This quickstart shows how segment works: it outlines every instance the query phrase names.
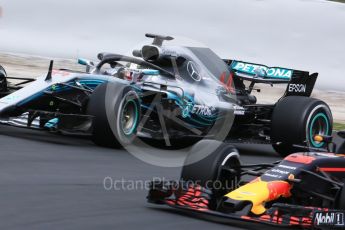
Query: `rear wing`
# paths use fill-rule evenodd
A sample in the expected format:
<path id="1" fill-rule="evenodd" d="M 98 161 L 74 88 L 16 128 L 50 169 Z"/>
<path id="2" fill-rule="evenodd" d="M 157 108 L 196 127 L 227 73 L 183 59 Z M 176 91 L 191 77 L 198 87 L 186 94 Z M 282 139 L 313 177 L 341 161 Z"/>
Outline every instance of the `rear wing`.
<path id="1" fill-rule="evenodd" d="M 234 78 L 250 81 L 252 83 L 252 87 L 255 83 L 274 84 L 287 84 L 287 88 L 284 96 L 304 96 L 309 97 L 312 93 L 319 73 L 314 73 L 310 75 L 310 73 L 306 71 L 295 70 L 286 68 L 278 67 L 269 67 L 264 65 L 246 62 L 234 60 L 223 60 L 228 64 L 230 72 L 233 74 Z"/>

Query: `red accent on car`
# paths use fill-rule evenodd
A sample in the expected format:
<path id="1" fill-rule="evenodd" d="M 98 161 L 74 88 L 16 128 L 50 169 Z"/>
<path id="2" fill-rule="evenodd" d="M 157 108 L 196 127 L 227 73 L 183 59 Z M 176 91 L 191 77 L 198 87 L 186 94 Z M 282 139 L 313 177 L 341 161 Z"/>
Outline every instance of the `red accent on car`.
<path id="1" fill-rule="evenodd" d="M 208 200 L 203 197 L 202 196 L 202 192 L 200 191 L 201 187 L 199 186 L 195 186 L 197 187 L 189 187 L 187 191 L 184 193 L 175 201 L 177 205 L 187 207 L 196 210 L 201 211 L 205 211 L 209 210 L 208 207 Z"/>
<path id="2" fill-rule="evenodd" d="M 284 159 L 284 160 L 296 163 L 307 164 L 308 164 L 312 163 L 315 159 L 314 157 L 298 154 L 292 154 L 290 155 Z"/>
<path id="3" fill-rule="evenodd" d="M 269 182 L 267 186 L 268 186 L 269 194 L 269 200 L 275 200 L 279 198 L 280 197 L 286 197 L 286 198 L 291 196 L 290 189 L 291 191 L 291 185 L 288 183 L 284 181 L 272 181 L 274 182 Z"/>
<path id="4" fill-rule="evenodd" d="M 320 171 L 325 172 L 345 172 L 345 168 L 319 168 Z"/>
<path id="5" fill-rule="evenodd" d="M 234 74 L 232 71 L 229 76 L 229 78 L 227 84 L 227 89 L 232 93 L 236 92 L 234 91 L 233 82 Z"/>
<path id="6" fill-rule="evenodd" d="M 71 75 L 71 73 L 61 70 L 53 70 L 52 73 L 54 75 L 60 75 L 64 77 L 67 76 Z"/>

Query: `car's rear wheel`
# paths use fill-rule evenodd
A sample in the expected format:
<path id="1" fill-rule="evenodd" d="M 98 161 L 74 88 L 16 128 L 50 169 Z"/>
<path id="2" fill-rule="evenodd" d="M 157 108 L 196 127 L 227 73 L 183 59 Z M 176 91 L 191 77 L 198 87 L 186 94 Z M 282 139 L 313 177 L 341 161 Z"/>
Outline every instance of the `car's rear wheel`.
<path id="1" fill-rule="evenodd" d="M 314 148 L 325 148 L 328 143 L 320 142 L 314 140 L 315 135 L 332 135 L 333 123 L 332 113 L 328 105 L 324 102 L 320 100 L 312 98 L 296 96 L 291 96 L 283 99 L 277 103 L 272 115 L 272 120 L 271 139 L 274 148 L 281 156 L 286 156 L 294 152 L 300 151 L 302 150 L 293 146 L 298 145 Z"/>
<path id="2" fill-rule="evenodd" d="M 215 199 L 221 197 L 232 190 L 235 189 L 240 179 L 238 172 L 237 174 L 240 164 L 238 150 L 234 147 L 232 145 L 213 140 L 202 140 L 193 147 L 186 159 L 181 174 L 181 180 L 189 184 L 190 183 L 204 187 L 212 191 Z M 210 145 L 217 146 L 213 152 L 206 154 L 204 158 L 196 162 L 193 161 L 198 158 L 199 150 L 202 149 L 207 149 Z"/>
<path id="3" fill-rule="evenodd" d="M 138 95 L 130 86 L 116 83 L 104 83 L 96 88 L 90 98 L 87 113 L 93 116 L 93 125 L 92 140 L 98 145 L 108 147 L 116 147 L 118 148 L 130 144 L 135 138 L 140 119 L 140 104 Z"/>

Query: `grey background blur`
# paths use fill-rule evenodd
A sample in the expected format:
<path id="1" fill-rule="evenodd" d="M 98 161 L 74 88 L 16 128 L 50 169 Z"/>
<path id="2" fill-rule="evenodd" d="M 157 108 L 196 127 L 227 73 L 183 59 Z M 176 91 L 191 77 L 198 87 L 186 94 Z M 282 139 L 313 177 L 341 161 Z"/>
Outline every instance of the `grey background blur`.
<path id="1" fill-rule="evenodd" d="M 345 91 L 345 4 L 318 0 L 185 0 L 164 1 L 156 0 L 129 0 L 123 1 L 95 0 L 0 0 L 3 14 L 0 20 L 0 52 L 26 53 L 38 55 L 70 58 L 83 57 L 94 58 L 98 52 L 103 51 L 125 53 L 143 41 L 146 32 L 185 37 L 198 41 L 208 46 L 223 58 L 233 58 L 275 66 L 281 66 L 317 72 L 321 73 L 317 88 Z"/>

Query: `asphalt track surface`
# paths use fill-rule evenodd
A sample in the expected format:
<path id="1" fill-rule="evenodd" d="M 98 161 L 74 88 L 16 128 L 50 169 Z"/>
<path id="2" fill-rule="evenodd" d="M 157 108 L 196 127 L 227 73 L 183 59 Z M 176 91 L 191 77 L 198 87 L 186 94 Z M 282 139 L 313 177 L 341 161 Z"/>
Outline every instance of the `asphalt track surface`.
<path id="1" fill-rule="evenodd" d="M 33 229 L 37 230 L 70 229 L 142 229 L 213 229 L 242 229 L 227 222 L 206 220 L 188 216 L 169 208 L 157 207 L 147 204 L 145 198 L 148 192 L 144 189 L 130 190 L 132 188 L 117 190 L 113 189 L 109 191 L 104 188 L 103 182 L 105 177 L 110 177 L 114 180 L 150 180 L 156 176 L 174 179 L 179 177 L 180 168 L 163 168 L 143 163 L 124 150 L 117 150 L 98 147 L 86 138 L 80 138 L 61 136 L 44 132 L 8 127 L 0 127 L 0 229 Z M 268 146 L 253 146 L 241 146 L 242 159 L 243 163 L 254 163 L 273 162 L 280 159 Z"/>

